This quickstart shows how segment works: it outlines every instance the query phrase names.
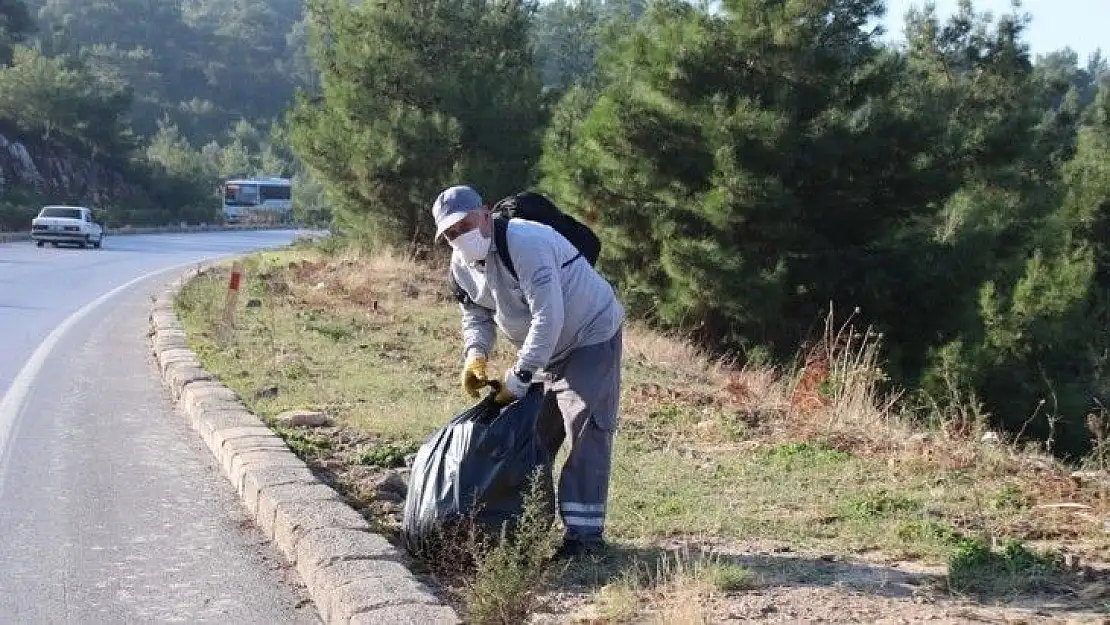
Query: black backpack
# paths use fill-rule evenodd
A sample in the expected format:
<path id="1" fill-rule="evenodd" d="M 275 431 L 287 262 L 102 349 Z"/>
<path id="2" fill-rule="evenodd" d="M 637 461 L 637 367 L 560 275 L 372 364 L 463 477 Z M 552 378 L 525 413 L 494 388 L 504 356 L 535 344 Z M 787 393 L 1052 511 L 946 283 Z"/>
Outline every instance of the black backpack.
<path id="1" fill-rule="evenodd" d="M 585 224 L 558 208 L 548 197 L 536 192 L 526 191 L 502 199 L 493 206 L 493 233 L 497 251 L 502 262 L 514 278 L 519 280 L 509 253 L 507 241 L 507 227 L 509 219 L 516 218 L 547 224 L 560 233 L 578 250 L 579 254 L 565 263 L 564 267 L 583 256 L 591 265 L 595 265 L 601 251 L 601 242 L 595 233 Z M 452 286 L 457 300 L 463 302 L 468 298 L 465 292 L 452 278 Z"/>

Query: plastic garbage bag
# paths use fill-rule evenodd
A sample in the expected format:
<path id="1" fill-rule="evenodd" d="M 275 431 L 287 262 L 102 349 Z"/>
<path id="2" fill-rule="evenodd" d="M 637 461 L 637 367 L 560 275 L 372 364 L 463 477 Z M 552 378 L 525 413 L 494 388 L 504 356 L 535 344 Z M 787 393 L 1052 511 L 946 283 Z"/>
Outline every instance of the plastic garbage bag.
<path id="1" fill-rule="evenodd" d="M 477 404 L 457 415 L 448 423 L 430 436 L 418 451 L 412 466 L 403 516 L 401 539 L 407 550 L 414 555 L 430 555 L 443 546 L 442 541 L 457 541 L 473 529 L 487 537 L 513 534 L 537 471 L 547 522 L 553 522 L 555 502 L 552 472 L 553 461 L 545 447 L 537 428 L 543 402 L 543 385 L 534 383 L 526 396 L 503 407 L 493 402 L 498 383 L 493 383 L 494 390 Z"/>

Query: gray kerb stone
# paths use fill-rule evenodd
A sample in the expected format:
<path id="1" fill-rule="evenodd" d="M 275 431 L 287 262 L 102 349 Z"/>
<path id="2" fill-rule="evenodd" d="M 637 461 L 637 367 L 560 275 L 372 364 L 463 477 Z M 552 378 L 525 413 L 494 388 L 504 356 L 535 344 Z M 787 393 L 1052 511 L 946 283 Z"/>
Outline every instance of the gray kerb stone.
<path id="1" fill-rule="evenodd" d="M 317 569 L 345 561 L 364 559 L 387 560 L 401 563 L 405 557 L 398 549 L 381 535 L 369 531 L 326 527 L 307 532 L 297 543 L 295 562 L 299 570 L 303 568 L 306 578 Z"/>
<path id="2" fill-rule="evenodd" d="M 174 397 L 180 397 L 185 387 L 190 384 L 200 381 L 212 380 L 212 376 L 198 365 L 184 362 L 173 363 L 167 368 L 166 375 L 169 387 Z"/>
<path id="3" fill-rule="evenodd" d="M 229 477 L 236 483 L 241 482 L 244 472 L 248 471 L 261 463 L 271 463 L 266 466 L 280 465 L 281 466 L 300 465 L 303 461 L 293 453 L 281 439 L 267 439 L 260 437 L 241 437 L 224 441 L 220 444 L 217 454 L 221 465 Z M 262 456 L 254 455 L 254 452 L 271 452 L 271 455 Z M 246 454 L 252 454 L 249 461 L 246 460 Z M 220 442 L 214 438 L 213 444 Z M 218 437 L 220 433 L 216 433 L 213 437 Z M 236 463 L 237 457 L 241 460 Z"/>
<path id="4" fill-rule="evenodd" d="M 348 625 L 459 625 L 463 623 L 452 608 L 444 605 L 419 605 L 410 604 L 406 605 L 387 606 L 356 613 L 351 619 Z"/>
<path id="5" fill-rule="evenodd" d="M 174 314 L 170 311 L 160 311 L 156 312 L 152 312 L 150 318 L 153 325 L 158 328 L 172 328 L 180 326 L 179 322 Z"/>
<path id="6" fill-rule="evenodd" d="M 305 466 L 304 461 L 287 448 L 283 450 L 277 449 L 268 449 L 253 451 L 246 451 L 239 453 L 229 452 L 224 454 L 221 459 L 221 463 L 226 473 L 232 481 L 236 481 L 236 476 L 241 476 L 243 472 L 260 467 L 298 467 Z"/>
<path id="7" fill-rule="evenodd" d="M 215 434 L 223 429 L 243 427 L 266 427 L 262 420 L 242 407 L 236 407 L 217 410 L 208 410 L 197 416 L 196 426 L 215 454 L 219 447 L 213 443 Z"/>
<path id="8" fill-rule="evenodd" d="M 254 467 L 244 472 L 235 485 L 242 498 L 244 506 L 257 518 L 260 497 L 263 490 L 269 487 L 293 484 L 321 484 L 307 466 L 281 467 L 268 467 Z"/>
<path id="9" fill-rule="evenodd" d="M 373 532 L 367 520 L 343 501 L 339 494 L 320 480 L 259 417 L 247 411 L 239 397 L 203 369 L 197 356 L 187 347 L 185 332 L 175 313 L 174 299 L 182 286 L 207 269 L 195 267 L 186 271 L 157 297 L 149 317 L 151 329 L 150 344 L 165 385 L 177 402 L 179 409 L 208 446 L 263 533 L 273 541 L 299 573 L 325 623 L 349 625 L 457 625 L 462 623 L 457 614 L 405 567 L 405 555 L 381 535 Z"/>
<path id="10" fill-rule="evenodd" d="M 174 340 L 187 341 L 188 336 L 183 328 L 173 328 L 160 326 L 156 326 L 155 329 L 154 343 L 156 346 L 159 341 L 170 341 Z"/>
<path id="11" fill-rule="evenodd" d="M 153 347 L 156 353 L 161 353 L 171 349 L 187 349 L 187 342 L 183 331 L 173 331 L 167 330 L 165 331 L 160 331 L 154 336 Z"/>
<path id="12" fill-rule="evenodd" d="M 405 567 L 397 562 L 378 560 L 349 560 L 318 569 L 312 576 L 309 585 L 323 600 L 323 606 L 317 605 L 329 621 L 346 622 L 357 613 L 388 606 L 425 605 L 440 605 L 442 601 L 424 585 L 417 581 Z"/>
<path id="13" fill-rule="evenodd" d="M 180 399 L 185 411 L 211 410 L 224 405 L 233 405 L 240 404 L 237 396 L 234 392 L 215 381 L 197 381 L 186 386 L 181 395 Z"/>
<path id="14" fill-rule="evenodd" d="M 267 440 L 277 440 L 284 448 L 284 444 L 280 438 L 276 437 L 270 429 L 263 425 L 249 425 L 223 428 L 218 431 L 213 432 L 213 442 L 221 449 L 231 442 Z"/>
<path id="15" fill-rule="evenodd" d="M 313 530 L 329 527 L 363 530 L 371 530 L 368 521 L 361 515 L 337 497 L 333 499 L 312 500 L 308 499 L 278 499 L 275 505 L 274 526 L 274 540 L 292 561 L 295 557 L 297 541 Z M 263 490 L 260 500 L 260 510 L 264 508 L 273 489 Z"/>
<path id="16" fill-rule="evenodd" d="M 200 367 L 199 361 L 194 353 L 190 350 L 183 348 L 177 348 L 175 349 L 167 349 L 158 354 L 158 360 L 161 373 L 165 376 L 168 368 L 175 363 L 183 363 Z"/>
<path id="17" fill-rule="evenodd" d="M 214 442 L 219 443 L 221 455 L 231 457 L 237 454 L 253 451 L 291 451 L 288 446 L 281 438 L 262 436 L 242 436 L 224 440 L 220 443 L 220 437 L 226 430 L 214 432 Z"/>
<path id="18" fill-rule="evenodd" d="M 287 516 L 285 526 L 280 520 L 283 508 L 295 504 L 306 504 L 310 506 L 324 505 L 332 503 L 341 504 L 342 500 L 334 490 L 323 484 L 318 482 L 310 484 L 293 483 L 267 486 L 259 490 L 257 514 L 270 529 L 269 537 L 277 542 L 291 563 L 295 563 L 295 541 Z M 280 532 L 285 532 L 284 536 L 279 536 Z"/>

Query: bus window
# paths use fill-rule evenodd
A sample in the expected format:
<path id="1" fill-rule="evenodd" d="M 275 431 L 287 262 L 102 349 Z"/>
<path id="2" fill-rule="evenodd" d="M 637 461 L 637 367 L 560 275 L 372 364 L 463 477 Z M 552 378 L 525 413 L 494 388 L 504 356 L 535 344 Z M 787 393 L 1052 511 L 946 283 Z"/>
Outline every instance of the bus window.
<path id="1" fill-rule="evenodd" d="M 258 187 L 254 185 L 227 185 L 225 189 L 225 204 L 231 206 L 252 206 L 259 204 Z"/>
<path id="2" fill-rule="evenodd" d="M 283 185 L 261 185 L 260 191 L 261 201 L 272 200 L 291 200 L 291 187 Z"/>

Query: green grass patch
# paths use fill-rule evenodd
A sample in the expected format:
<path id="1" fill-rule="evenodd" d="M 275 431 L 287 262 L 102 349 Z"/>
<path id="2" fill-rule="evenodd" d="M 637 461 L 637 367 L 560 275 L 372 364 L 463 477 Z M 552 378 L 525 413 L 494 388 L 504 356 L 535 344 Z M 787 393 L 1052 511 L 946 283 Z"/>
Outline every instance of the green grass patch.
<path id="1" fill-rule="evenodd" d="M 228 346 L 218 346 L 215 336 L 226 288 L 226 272 L 214 271 L 187 284 L 178 300 L 178 310 L 189 335 L 190 344 L 207 368 L 240 394 L 251 410 L 264 417 L 273 417 L 286 410 L 310 406 L 327 407 L 343 424 L 390 439 L 411 443 L 419 441 L 469 403 L 456 392 L 456 373 L 451 361 L 458 357 L 458 345 L 444 343 L 436 330 L 449 324 L 450 312 L 440 306 L 393 312 L 366 310 L 333 310 L 325 306 L 301 308 L 287 295 L 276 294 L 262 285 L 266 281 L 258 276 L 274 261 L 253 263 L 245 269 L 246 288 L 238 304 L 235 336 Z M 252 299 L 258 301 L 258 306 L 246 307 Z M 263 392 L 277 388 L 276 394 Z"/>
<path id="2" fill-rule="evenodd" d="M 1068 577 L 1063 558 L 1060 554 L 1052 551 L 1034 551 L 1018 540 L 1004 540 L 999 549 L 994 549 L 980 538 L 959 541 L 949 557 L 949 583 L 951 588 L 957 592 L 970 594 L 996 596 L 1058 591 L 1067 587 Z"/>
<path id="3" fill-rule="evenodd" d="M 314 435 L 283 427 L 272 427 L 276 434 L 281 437 L 291 450 L 302 457 L 315 457 L 331 449 L 333 444 L 326 436 Z"/>
<path id="4" fill-rule="evenodd" d="M 951 587 L 969 592 L 993 584 L 1003 589 L 1031 588 L 1020 580 L 1051 579 L 1052 563 L 1008 545 L 999 555 L 965 539 L 988 531 L 1035 525 L 1036 476 L 1024 481 L 1001 452 L 968 444 L 953 450 L 940 443 L 921 449 L 846 444 L 818 427 L 794 437 L 780 398 L 749 404 L 723 391 L 727 378 L 682 344 L 637 329 L 626 331 L 620 430 L 616 438 L 607 525 L 609 538 L 620 546 L 649 546 L 675 536 L 710 538 L 724 543 L 765 540 L 790 543 L 792 550 L 842 554 L 870 551 L 952 566 Z M 185 285 L 176 303 L 191 345 L 207 368 L 240 394 L 250 409 L 265 418 L 304 407 L 326 410 L 339 426 L 371 435 L 380 442 L 356 453 L 351 463 L 388 470 L 400 466 L 434 430 L 474 402 L 460 392 L 461 340 L 458 309 L 447 296 L 443 275 L 401 260 L 386 258 L 324 259 L 310 249 L 259 254 L 246 264 L 245 289 L 236 311 L 236 330 L 227 346 L 214 339 L 226 289 L 226 270 L 211 271 Z M 513 600 L 498 592 L 518 580 L 509 563 L 496 560 L 507 574 L 486 568 L 469 595 L 477 614 L 517 614 L 534 599 L 525 592 Z M 624 615 L 637 599 L 634 575 L 608 575 L 589 581 L 607 612 Z M 755 583 L 749 570 L 733 563 L 704 569 L 698 592 L 740 592 Z M 298 454 L 326 455 L 328 441 L 310 433 L 278 431 Z M 489 371 L 497 375 L 513 358 L 502 337 Z M 893 431 L 871 439 L 883 443 L 909 432 Z"/>
<path id="5" fill-rule="evenodd" d="M 361 465 L 383 468 L 396 468 L 405 466 L 405 457 L 418 451 L 419 446 L 414 440 L 400 443 L 392 442 L 385 442 L 374 446 L 362 452 L 356 462 Z"/>
<path id="6" fill-rule="evenodd" d="M 688 362 L 660 362 L 637 358 L 634 351 L 625 362 L 622 425 L 615 444 L 609 523 L 611 537 L 641 544 L 672 535 L 702 535 L 722 538 L 789 540 L 800 548 L 827 550 L 878 549 L 944 561 L 954 529 L 945 517 L 974 517 L 979 524 L 1003 524 L 1024 510 L 1019 492 L 974 467 L 957 471 L 921 471 L 919 466 L 891 467 L 886 459 L 854 454 L 819 441 L 760 442 L 751 431 L 735 427 L 736 408 L 716 401 L 714 383 Z M 370 466 L 396 467 L 433 431 L 472 402 L 457 389 L 461 340 L 457 308 L 416 277 L 369 271 L 369 282 L 388 285 L 374 292 L 376 305 L 353 305 L 338 293 L 342 273 L 297 276 L 308 251 L 260 254 L 245 266 L 246 292 L 237 310 L 237 331 L 228 347 L 217 346 L 213 337 L 225 290 L 226 273 L 215 271 L 187 284 L 177 304 L 193 346 L 209 369 L 242 395 L 251 409 L 266 417 L 306 406 L 326 408 L 340 423 L 393 442 L 367 449 L 357 461 Z M 290 444 L 312 452 L 317 442 L 292 438 Z M 503 348 L 491 371 L 508 362 L 509 353 Z M 422 296 L 407 296 L 416 288 Z"/>

